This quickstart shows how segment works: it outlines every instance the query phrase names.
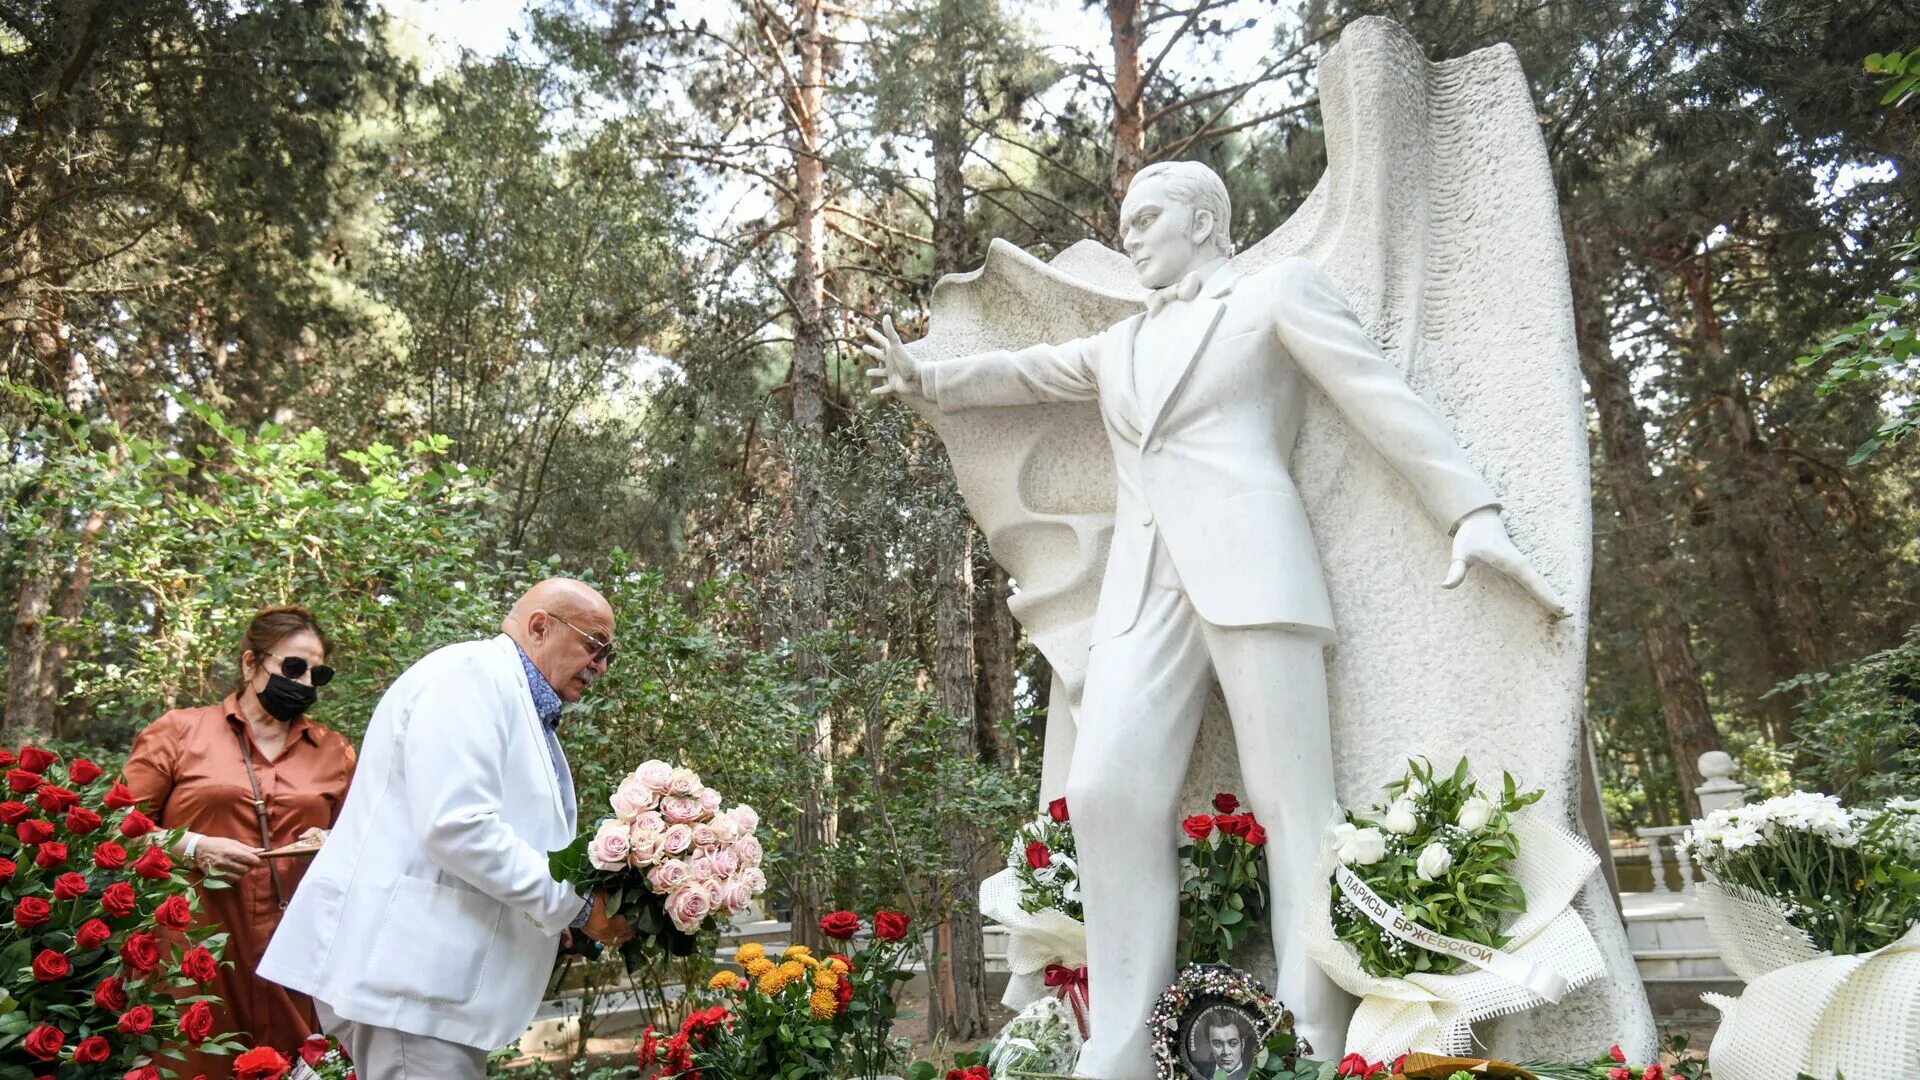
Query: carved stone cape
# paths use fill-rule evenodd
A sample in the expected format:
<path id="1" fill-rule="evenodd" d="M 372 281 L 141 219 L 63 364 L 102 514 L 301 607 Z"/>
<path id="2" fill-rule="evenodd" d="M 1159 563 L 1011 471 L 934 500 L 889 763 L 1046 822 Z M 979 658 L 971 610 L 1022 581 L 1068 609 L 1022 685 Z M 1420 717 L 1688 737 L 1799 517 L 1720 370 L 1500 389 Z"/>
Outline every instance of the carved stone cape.
<path id="1" fill-rule="evenodd" d="M 1325 268 L 1415 391 L 1445 418 L 1458 441 L 1501 497 L 1512 537 L 1575 612 L 1554 625 L 1517 589 L 1483 568 L 1454 592 L 1438 588 L 1448 563 L 1448 541 L 1401 481 L 1314 390 L 1292 469 L 1312 522 L 1340 630 L 1328 664 L 1338 790 L 1343 804 L 1364 805 L 1418 753 L 1447 768 L 1464 752 L 1481 772 L 1504 769 L 1548 792 L 1542 804 L 1572 823 L 1579 784 L 1591 533 L 1587 435 L 1557 197 L 1528 85 L 1512 49 L 1504 44 L 1434 65 L 1399 25 L 1374 17 L 1353 22 L 1317 69 L 1329 159 L 1326 174 L 1293 217 L 1233 261 L 1245 273 L 1301 253 Z M 1113 526 L 1113 456 L 1093 402 L 942 413 L 913 400 L 946 444 L 967 506 L 1018 589 L 1009 606 L 1055 671 L 1042 789 L 1043 800 L 1062 792 L 1088 657 L 1089 632 Z M 925 361 L 1090 335 L 1140 310 L 1144 295 L 1124 255 L 1084 240 L 1047 263 L 996 239 L 981 270 L 944 279 L 932 293 L 930 333 L 915 349 Z M 1491 1022 L 1480 1034 L 1496 1052 L 1580 1060 L 1618 1040 L 1635 1061 L 1651 1057 L 1654 1027 L 1614 902 L 1597 874 L 1577 902 L 1612 971 L 1558 1005 Z M 1216 692 L 1189 770 L 1187 800 L 1197 811 L 1211 792 L 1286 781 L 1287 777 L 1240 777 L 1224 706 Z"/>

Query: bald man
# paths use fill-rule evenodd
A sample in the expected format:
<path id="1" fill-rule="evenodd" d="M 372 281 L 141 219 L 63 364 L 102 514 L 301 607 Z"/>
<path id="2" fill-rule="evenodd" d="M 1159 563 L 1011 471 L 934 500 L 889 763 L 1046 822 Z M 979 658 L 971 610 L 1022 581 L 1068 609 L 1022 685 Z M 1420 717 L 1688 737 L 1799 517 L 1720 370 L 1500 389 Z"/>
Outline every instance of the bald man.
<path id="1" fill-rule="evenodd" d="M 444 647 L 411 666 L 381 698 L 363 741 L 356 778 L 334 829 L 296 891 L 261 964 L 259 975 L 312 996 L 323 1028 L 342 1042 L 363 1080 L 482 1080 L 488 1051 L 517 1040 L 532 1020 L 563 938 L 577 928 L 602 943 L 618 943 L 632 931 L 549 875 L 547 853 L 572 841 L 576 820 L 575 793 L 557 732 L 562 706 L 579 700 L 605 671 L 613 653 L 614 614 L 604 597 L 582 582 L 557 577 L 537 584 L 515 603 L 496 638 Z"/>

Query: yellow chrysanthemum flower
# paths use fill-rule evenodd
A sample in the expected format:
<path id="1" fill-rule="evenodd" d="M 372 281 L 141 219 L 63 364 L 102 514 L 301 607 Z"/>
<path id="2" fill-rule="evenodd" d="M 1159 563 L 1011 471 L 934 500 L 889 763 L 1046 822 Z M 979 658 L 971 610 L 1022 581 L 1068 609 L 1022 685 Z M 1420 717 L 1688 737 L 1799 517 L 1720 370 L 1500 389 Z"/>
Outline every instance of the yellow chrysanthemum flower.
<path id="1" fill-rule="evenodd" d="M 778 969 L 788 980 L 801 979 L 807 977 L 807 970 L 805 966 L 796 960 L 787 960 L 780 964 Z"/>
<path id="2" fill-rule="evenodd" d="M 746 972 L 749 977 L 757 979 L 764 977 L 768 973 L 776 970 L 776 966 L 772 961 L 761 956 L 746 963 Z"/>
<path id="3" fill-rule="evenodd" d="M 817 970 L 821 968 L 821 963 L 811 956 L 804 955 L 794 958 L 794 962 L 801 963 L 811 970 Z"/>
<path id="4" fill-rule="evenodd" d="M 770 996 L 779 994 L 788 984 L 790 980 L 781 970 L 774 968 L 759 977 L 757 987 L 760 992 Z"/>
<path id="5" fill-rule="evenodd" d="M 733 990 L 738 988 L 741 980 L 737 974 L 731 971 L 720 971 L 711 978 L 708 984 L 709 988 L 719 990 Z"/>
<path id="6" fill-rule="evenodd" d="M 813 984 L 816 988 L 824 990 L 833 990 L 839 985 L 840 975 L 826 966 L 815 971 L 813 977 Z"/>
<path id="7" fill-rule="evenodd" d="M 758 943 L 749 942 L 740 946 L 737 951 L 735 957 L 736 962 L 744 966 L 762 958 L 766 955 L 764 946 Z"/>
<path id="8" fill-rule="evenodd" d="M 838 1010 L 838 1001 L 831 990 L 819 989 L 812 994 L 809 999 L 812 1015 L 815 1019 L 822 1020 L 832 1019 Z"/>
<path id="9" fill-rule="evenodd" d="M 811 957 L 811 951 L 809 947 L 802 945 L 792 945 L 783 952 L 782 957 L 783 960 L 789 960 L 802 957 Z"/>
<path id="10" fill-rule="evenodd" d="M 831 957 L 825 962 L 825 966 L 836 973 L 844 975 L 850 972 L 850 967 L 847 962 L 837 957 Z"/>

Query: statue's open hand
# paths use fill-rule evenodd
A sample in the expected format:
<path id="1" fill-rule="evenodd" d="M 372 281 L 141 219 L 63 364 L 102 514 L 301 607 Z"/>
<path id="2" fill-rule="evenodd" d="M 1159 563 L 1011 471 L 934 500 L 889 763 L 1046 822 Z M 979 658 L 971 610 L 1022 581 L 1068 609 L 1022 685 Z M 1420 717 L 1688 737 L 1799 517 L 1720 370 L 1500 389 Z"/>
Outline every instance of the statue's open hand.
<path id="1" fill-rule="evenodd" d="M 1443 588 L 1456 588 L 1464 580 L 1471 566 L 1485 564 L 1507 576 L 1556 619 L 1567 618 L 1570 612 L 1547 581 L 1515 546 L 1494 508 L 1490 507 L 1475 511 L 1462 520 L 1453 537 L 1452 560 Z"/>
<path id="2" fill-rule="evenodd" d="M 894 395 L 911 394 L 921 397 L 922 387 L 918 362 L 901 341 L 889 315 L 882 319 L 881 329 L 869 327 L 866 332 L 872 343 L 863 347 L 865 352 L 882 365 L 868 370 L 867 375 L 883 380 L 869 392 L 876 395 Z"/>

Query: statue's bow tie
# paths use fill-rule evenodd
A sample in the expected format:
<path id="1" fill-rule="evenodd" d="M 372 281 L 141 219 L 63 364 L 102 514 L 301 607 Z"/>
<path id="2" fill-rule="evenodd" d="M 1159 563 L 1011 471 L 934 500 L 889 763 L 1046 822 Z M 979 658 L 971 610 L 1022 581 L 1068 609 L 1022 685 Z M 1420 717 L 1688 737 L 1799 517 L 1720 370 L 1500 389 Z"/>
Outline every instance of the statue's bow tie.
<path id="1" fill-rule="evenodd" d="M 1191 301 L 1199 295 L 1203 284 L 1203 279 L 1199 272 L 1195 271 L 1187 275 L 1174 285 L 1154 290 L 1148 295 L 1147 306 L 1149 315 L 1157 314 L 1167 304 L 1174 301 Z"/>

